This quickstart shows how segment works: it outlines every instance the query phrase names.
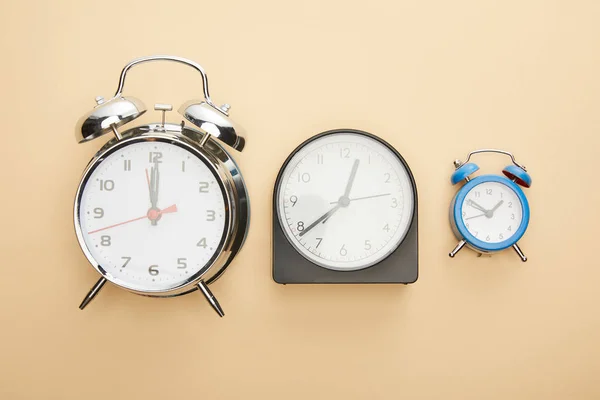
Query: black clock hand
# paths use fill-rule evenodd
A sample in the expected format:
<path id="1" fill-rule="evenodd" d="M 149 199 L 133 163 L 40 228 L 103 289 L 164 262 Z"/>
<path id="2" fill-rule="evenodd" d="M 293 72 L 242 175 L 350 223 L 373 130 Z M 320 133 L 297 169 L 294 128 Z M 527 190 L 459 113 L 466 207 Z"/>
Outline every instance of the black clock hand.
<path id="1" fill-rule="evenodd" d="M 337 205 L 331 209 L 312 223 L 302 231 L 298 234 L 301 238 L 303 236 L 316 226 L 320 223 L 323 222 L 336 212 L 341 206 Z"/>

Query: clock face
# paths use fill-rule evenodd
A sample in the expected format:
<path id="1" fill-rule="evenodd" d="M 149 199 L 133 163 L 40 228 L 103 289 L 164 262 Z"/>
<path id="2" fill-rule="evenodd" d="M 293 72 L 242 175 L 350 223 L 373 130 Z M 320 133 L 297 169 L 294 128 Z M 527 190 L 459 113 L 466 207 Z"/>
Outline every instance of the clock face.
<path id="1" fill-rule="evenodd" d="M 488 243 L 499 243 L 508 240 L 518 231 L 523 219 L 523 210 L 521 202 L 513 189 L 503 183 L 495 181 L 484 181 L 470 189 L 463 200 L 461 218 L 469 233 L 479 240 Z"/>
<path id="2" fill-rule="evenodd" d="M 412 221 L 415 197 L 412 182 L 406 167 L 398 155 L 387 145 L 371 136 L 350 132 L 339 132 L 316 137 L 302 146 L 289 160 L 281 173 L 277 190 L 277 208 L 279 222 L 288 240 L 300 254 L 316 265 L 334 270 L 347 271 L 362 269 L 373 265 L 383 260 L 397 248 L 404 238 Z"/>
<path id="3" fill-rule="evenodd" d="M 222 248 L 228 220 L 225 195 L 218 177 L 203 159 L 183 146 L 164 141 L 144 141 L 131 142 L 113 151 L 85 175 L 76 211 L 76 222 L 80 243 L 87 255 L 105 272 L 108 279 L 121 286 L 137 291 L 158 292 L 178 288 L 193 280 L 204 268 L 212 263 Z"/>

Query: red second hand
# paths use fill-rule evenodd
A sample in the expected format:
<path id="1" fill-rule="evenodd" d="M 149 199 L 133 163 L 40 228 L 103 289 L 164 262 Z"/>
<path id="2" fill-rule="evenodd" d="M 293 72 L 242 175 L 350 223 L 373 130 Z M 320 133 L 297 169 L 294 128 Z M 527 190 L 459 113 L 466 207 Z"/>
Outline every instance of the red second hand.
<path id="1" fill-rule="evenodd" d="M 92 234 L 101 231 L 105 230 L 122 225 L 140 220 L 147 218 L 152 219 L 157 219 L 160 215 L 170 213 L 177 212 L 177 208 L 176 203 L 162 210 L 157 210 L 155 218 L 150 218 L 149 212 L 146 215 L 126 221 L 88 232 L 88 234 Z"/>

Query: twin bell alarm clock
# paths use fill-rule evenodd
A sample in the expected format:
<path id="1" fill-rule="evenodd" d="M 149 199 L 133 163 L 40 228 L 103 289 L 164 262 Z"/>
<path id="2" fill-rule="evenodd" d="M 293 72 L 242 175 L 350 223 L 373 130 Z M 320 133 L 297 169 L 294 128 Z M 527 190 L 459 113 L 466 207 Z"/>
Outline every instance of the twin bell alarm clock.
<path id="1" fill-rule="evenodd" d="M 240 128 L 229 117 L 229 105 L 214 105 L 209 94 L 207 77 L 202 67 L 191 60 L 172 56 L 151 56 L 134 60 L 123 68 L 116 93 L 110 100 L 96 98 L 97 106 L 77 122 L 76 137 L 81 144 L 107 134 L 114 135 L 92 159 L 84 172 L 76 193 L 74 211 L 75 231 L 83 253 L 101 276 L 79 306 L 84 309 L 108 281 L 121 288 L 137 294 L 155 297 L 173 297 L 199 290 L 219 315 L 223 316 L 224 312 L 208 286 L 223 274 L 243 245 L 249 228 L 250 209 L 247 189 L 238 167 L 226 148 L 242 151 L 246 142 Z M 160 122 L 120 129 L 146 112 L 146 108 L 140 100 L 122 94 L 127 73 L 134 66 L 153 61 L 167 61 L 183 64 L 199 71 L 203 84 L 203 100 L 186 102 L 179 110 L 184 120 L 176 123 L 166 122 L 166 113 L 173 109 L 170 104 L 156 104 L 154 109 L 162 114 Z"/>
<path id="2" fill-rule="evenodd" d="M 454 160 L 455 170 L 450 179 L 453 185 L 464 183 L 455 196 L 451 203 L 450 210 L 450 221 L 453 232 L 459 241 L 455 248 L 448 255 L 453 258 L 465 245 L 481 254 L 491 254 L 512 247 L 524 263 L 527 258 L 517 243 L 525 233 L 529 224 L 530 212 L 527 199 L 521 187 L 528 188 L 532 185 L 532 180 L 525 167 L 517 162 L 512 154 L 503 150 L 489 149 L 483 149 L 470 152 L 465 162 Z M 469 161 L 473 155 L 480 153 L 494 153 L 509 156 L 513 162 L 502 170 L 502 175 L 489 174 L 470 178 L 479 169 L 477 165 Z"/>

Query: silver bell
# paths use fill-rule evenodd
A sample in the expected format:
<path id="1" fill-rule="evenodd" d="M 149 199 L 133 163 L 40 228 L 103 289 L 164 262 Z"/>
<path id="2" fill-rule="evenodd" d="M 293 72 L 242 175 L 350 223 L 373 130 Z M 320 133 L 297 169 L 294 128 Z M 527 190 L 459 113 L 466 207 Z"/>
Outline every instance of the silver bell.
<path id="1" fill-rule="evenodd" d="M 183 104 L 178 111 L 183 117 L 197 127 L 217 138 L 224 143 L 241 152 L 245 145 L 245 141 L 243 129 L 229 118 L 226 112 L 229 108 L 223 105 L 223 111 L 205 101 L 197 100 L 193 100 Z"/>
<path id="2" fill-rule="evenodd" d="M 101 99 L 97 100 L 99 104 L 90 112 L 80 118 L 76 126 L 75 136 L 77 141 L 81 143 L 94 139 L 112 131 L 114 127 L 118 127 L 132 121 L 146 112 L 146 108 L 141 101 L 133 97 L 126 97 L 119 96 L 102 103 Z"/>

